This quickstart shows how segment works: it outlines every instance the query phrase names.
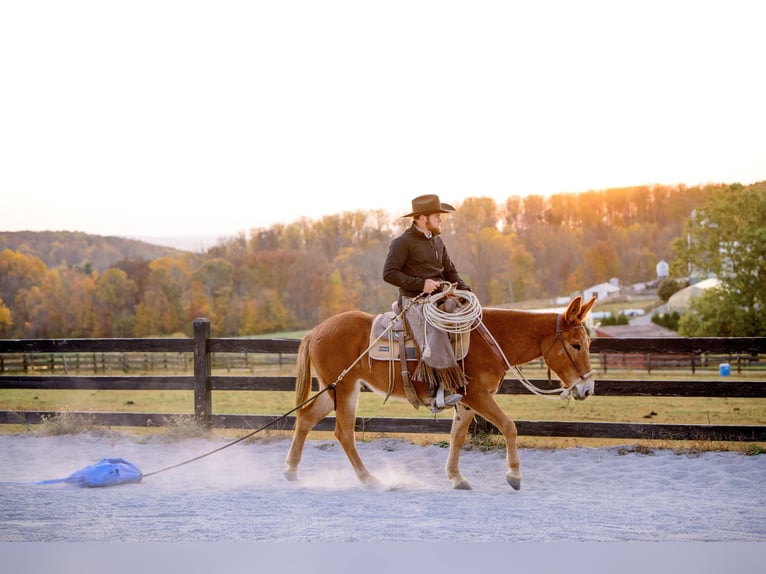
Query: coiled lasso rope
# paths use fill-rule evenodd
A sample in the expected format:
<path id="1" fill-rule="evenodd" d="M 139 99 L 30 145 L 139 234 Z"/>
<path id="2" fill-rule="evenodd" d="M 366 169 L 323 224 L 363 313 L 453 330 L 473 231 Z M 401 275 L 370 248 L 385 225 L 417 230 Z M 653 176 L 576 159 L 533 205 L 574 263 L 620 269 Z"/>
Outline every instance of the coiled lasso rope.
<path id="1" fill-rule="evenodd" d="M 447 332 L 460 334 L 476 328 L 481 324 L 482 314 L 482 309 L 477 297 L 470 291 L 456 290 L 454 284 L 442 282 L 450 287 L 445 291 L 428 297 L 423 305 L 423 310 L 426 321 L 424 332 L 428 324 Z M 514 370 L 520 383 L 532 393 L 543 398 L 552 399 L 570 398 L 570 390 L 565 388 L 553 389 L 541 389 L 528 380 L 517 365 L 512 365 L 490 331 L 486 328 L 486 333 L 502 356 L 507 370 Z M 436 304 L 450 296 L 456 296 L 465 300 L 458 307 L 455 312 L 450 312 L 440 309 Z M 431 356 L 425 332 L 424 333 L 426 344 L 423 352 L 424 356 Z"/>
<path id="2" fill-rule="evenodd" d="M 455 289 L 453 284 L 447 283 L 450 289 L 428 297 L 423 306 L 424 317 L 427 323 L 436 328 L 449 333 L 459 334 L 475 329 L 480 324 L 482 316 L 482 308 L 477 297 L 471 291 Z M 461 300 L 454 310 L 442 309 L 438 305 L 441 301 L 450 297 L 455 297 Z"/>

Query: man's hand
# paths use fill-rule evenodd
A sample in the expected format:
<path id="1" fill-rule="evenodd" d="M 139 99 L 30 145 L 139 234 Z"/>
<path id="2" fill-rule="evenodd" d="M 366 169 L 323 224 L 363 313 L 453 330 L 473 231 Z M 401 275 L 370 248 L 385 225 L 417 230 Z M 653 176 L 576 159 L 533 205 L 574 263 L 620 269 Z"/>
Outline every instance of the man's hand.
<path id="1" fill-rule="evenodd" d="M 441 285 L 441 283 L 432 279 L 426 279 L 424 283 L 423 292 L 427 294 L 430 294 L 439 289 Z"/>

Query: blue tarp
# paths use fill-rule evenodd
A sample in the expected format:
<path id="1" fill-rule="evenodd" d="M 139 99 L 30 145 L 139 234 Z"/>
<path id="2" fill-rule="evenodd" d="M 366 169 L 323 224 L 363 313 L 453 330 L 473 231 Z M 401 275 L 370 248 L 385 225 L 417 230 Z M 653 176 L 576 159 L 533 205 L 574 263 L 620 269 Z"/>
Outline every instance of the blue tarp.
<path id="1" fill-rule="evenodd" d="M 121 458 L 104 458 L 98 462 L 75 472 L 65 478 L 40 481 L 34 484 L 72 483 L 81 487 L 101 487 L 141 481 L 143 474 L 137 466 Z"/>

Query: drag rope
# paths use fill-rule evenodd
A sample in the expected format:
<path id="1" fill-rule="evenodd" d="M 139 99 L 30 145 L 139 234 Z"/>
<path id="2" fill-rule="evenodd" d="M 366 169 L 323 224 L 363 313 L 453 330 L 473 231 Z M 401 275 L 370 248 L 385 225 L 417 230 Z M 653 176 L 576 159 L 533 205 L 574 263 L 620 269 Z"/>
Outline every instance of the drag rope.
<path id="1" fill-rule="evenodd" d="M 335 388 L 336 382 L 322 389 L 294 408 L 271 421 L 254 430 L 246 435 L 213 450 L 186 461 L 149 473 L 143 474 L 144 478 L 177 468 L 196 461 L 221 451 L 245 440 L 285 419 L 289 415 L 299 410 L 311 402 L 317 399 L 321 395 L 331 389 Z"/>
<path id="2" fill-rule="evenodd" d="M 407 310 L 421 298 L 426 294 L 421 294 L 411 300 L 409 304 L 394 318 L 386 329 L 345 369 L 341 373 L 335 381 L 308 398 L 297 406 L 247 434 L 239 438 L 213 450 L 193 458 L 156 471 L 141 475 L 144 478 L 162 473 L 197 461 L 235 445 L 248 439 L 256 434 L 273 426 L 307 405 L 329 390 L 333 390 L 348 373 L 392 327 L 404 314 Z"/>

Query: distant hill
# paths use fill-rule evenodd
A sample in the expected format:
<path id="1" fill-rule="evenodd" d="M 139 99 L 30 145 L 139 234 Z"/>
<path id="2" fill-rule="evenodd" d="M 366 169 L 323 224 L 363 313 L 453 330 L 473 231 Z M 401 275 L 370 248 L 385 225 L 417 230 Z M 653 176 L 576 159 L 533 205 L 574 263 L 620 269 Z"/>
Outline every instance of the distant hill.
<path id="1" fill-rule="evenodd" d="M 18 231 L 14 232 L 0 231 L 0 252 L 6 249 L 32 256 L 37 256 L 50 268 L 61 266 L 79 266 L 90 263 L 92 267 L 100 271 L 107 269 L 118 261 L 125 259 L 139 259 L 153 260 L 166 255 L 180 255 L 183 251 L 169 247 L 157 245 L 141 241 L 110 236 L 103 236 L 71 231 Z"/>
<path id="2" fill-rule="evenodd" d="M 228 239 L 228 237 L 217 235 L 178 235 L 174 236 L 136 236 L 132 238 L 154 245 L 172 247 L 184 251 L 196 253 L 204 252 L 211 248 Z"/>

